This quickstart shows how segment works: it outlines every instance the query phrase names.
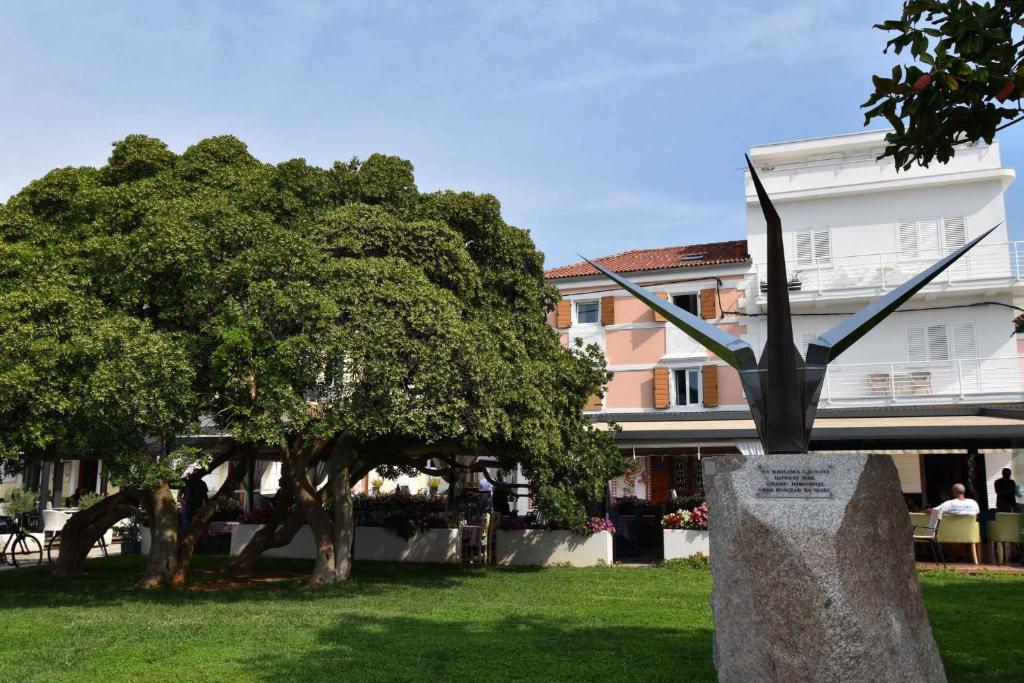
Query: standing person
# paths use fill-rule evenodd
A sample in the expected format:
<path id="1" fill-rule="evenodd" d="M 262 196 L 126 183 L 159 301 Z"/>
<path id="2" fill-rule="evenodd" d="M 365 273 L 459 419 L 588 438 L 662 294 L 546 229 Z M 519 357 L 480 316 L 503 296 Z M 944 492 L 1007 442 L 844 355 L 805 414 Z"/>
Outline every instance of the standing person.
<path id="1" fill-rule="evenodd" d="M 1011 470 L 1005 467 L 1002 471 L 1002 477 L 994 482 L 994 487 L 996 495 L 996 507 L 999 512 L 1016 512 L 1016 494 L 1017 484 L 1011 477 Z"/>
<path id="2" fill-rule="evenodd" d="M 185 531 L 189 528 L 191 521 L 195 514 L 208 500 L 208 487 L 202 477 L 201 472 L 197 471 L 188 476 L 185 487 L 181 513 L 182 530 Z"/>
<path id="3" fill-rule="evenodd" d="M 478 490 L 480 495 L 479 500 L 479 510 L 481 514 L 490 509 L 492 504 L 492 496 L 494 488 L 490 480 L 487 478 L 486 473 L 483 473 L 478 484 Z"/>

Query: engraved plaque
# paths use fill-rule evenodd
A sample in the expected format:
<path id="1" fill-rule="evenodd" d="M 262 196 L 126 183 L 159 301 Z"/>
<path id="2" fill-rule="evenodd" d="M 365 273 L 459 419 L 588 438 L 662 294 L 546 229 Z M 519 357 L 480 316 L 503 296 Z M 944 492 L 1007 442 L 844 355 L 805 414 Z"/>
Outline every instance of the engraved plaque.
<path id="1" fill-rule="evenodd" d="M 762 477 L 762 481 L 756 493 L 757 498 L 816 498 L 829 499 L 833 497 L 832 485 L 833 465 L 789 467 L 785 466 L 769 466 L 759 465 L 758 470 Z"/>

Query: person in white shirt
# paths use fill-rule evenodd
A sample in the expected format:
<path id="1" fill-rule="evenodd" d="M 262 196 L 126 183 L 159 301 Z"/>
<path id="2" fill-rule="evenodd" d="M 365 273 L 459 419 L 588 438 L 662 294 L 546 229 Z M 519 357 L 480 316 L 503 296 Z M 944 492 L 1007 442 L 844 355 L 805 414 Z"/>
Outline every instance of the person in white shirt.
<path id="1" fill-rule="evenodd" d="M 945 515 L 976 515 L 980 513 L 980 509 L 978 504 L 975 500 L 965 497 L 966 490 L 964 485 L 960 483 L 955 483 L 952 488 L 954 498 L 944 502 L 936 507 Z"/>

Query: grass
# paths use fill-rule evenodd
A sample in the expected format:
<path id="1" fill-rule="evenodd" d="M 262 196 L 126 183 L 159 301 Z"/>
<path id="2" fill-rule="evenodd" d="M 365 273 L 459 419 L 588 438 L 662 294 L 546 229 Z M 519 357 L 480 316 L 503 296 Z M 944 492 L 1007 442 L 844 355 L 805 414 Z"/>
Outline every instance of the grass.
<path id="1" fill-rule="evenodd" d="M 299 590 L 300 579 L 232 589 L 213 584 L 201 591 L 141 593 L 128 589 L 141 570 L 140 557 L 95 560 L 88 576 L 69 581 L 57 580 L 38 570 L 0 571 L 0 681 L 244 681 L 352 680 L 365 681 L 430 680 L 572 681 L 661 680 L 711 681 L 715 678 L 711 657 L 710 572 L 691 568 L 488 568 L 453 566 L 409 566 L 362 563 L 350 584 L 313 592 Z M 1024 576 L 978 576 L 936 572 L 921 575 L 928 607 L 950 680 L 1024 680 L 1024 655 L 1021 634 Z M 306 563 L 277 562 L 274 570 L 306 571 Z M 199 571 L 211 572 L 220 559 L 200 558 Z"/>

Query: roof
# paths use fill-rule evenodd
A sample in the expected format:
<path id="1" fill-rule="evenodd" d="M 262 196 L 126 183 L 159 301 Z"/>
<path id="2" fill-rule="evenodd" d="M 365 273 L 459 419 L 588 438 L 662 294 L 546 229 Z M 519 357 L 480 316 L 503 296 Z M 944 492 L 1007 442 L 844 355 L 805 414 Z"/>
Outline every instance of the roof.
<path id="1" fill-rule="evenodd" d="M 616 272 L 631 272 L 695 267 L 743 262 L 750 259 L 746 240 L 668 247 L 653 249 L 641 249 L 628 251 L 595 259 L 596 262 Z M 585 262 L 580 262 L 547 270 L 544 277 L 551 279 L 599 275 L 597 270 Z"/>

